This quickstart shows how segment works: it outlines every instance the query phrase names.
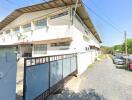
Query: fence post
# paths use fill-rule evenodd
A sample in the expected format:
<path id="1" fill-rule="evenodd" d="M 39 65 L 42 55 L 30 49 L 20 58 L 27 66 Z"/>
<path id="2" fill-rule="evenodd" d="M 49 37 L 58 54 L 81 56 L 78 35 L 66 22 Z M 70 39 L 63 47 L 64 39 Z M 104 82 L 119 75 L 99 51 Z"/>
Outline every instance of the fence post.
<path id="1" fill-rule="evenodd" d="M 71 72 L 71 58 L 74 56 L 72 54 L 72 57 L 70 55 L 70 74 Z"/>
<path id="2" fill-rule="evenodd" d="M 62 80 L 63 78 L 63 55 L 62 57 Z"/>
<path id="3" fill-rule="evenodd" d="M 51 68 L 50 63 L 50 57 L 48 57 L 49 67 L 49 96 L 50 94 L 50 68 L 51 70 L 50 66 Z"/>
<path id="4" fill-rule="evenodd" d="M 24 77 L 23 82 L 23 100 L 26 100 L 26 87 L 27 89 L 26 84 L 26 59 L 24 57 L 24 70 L 23 79 Z"/>
<path id="5" fill-rule="evenodd" d="M 78 58 L 77 60 L 78 53 L 76 53 L 76 69 L 78 75 Z M 76 76 L 77 76 L 77 75 L 76 74 Z"/>

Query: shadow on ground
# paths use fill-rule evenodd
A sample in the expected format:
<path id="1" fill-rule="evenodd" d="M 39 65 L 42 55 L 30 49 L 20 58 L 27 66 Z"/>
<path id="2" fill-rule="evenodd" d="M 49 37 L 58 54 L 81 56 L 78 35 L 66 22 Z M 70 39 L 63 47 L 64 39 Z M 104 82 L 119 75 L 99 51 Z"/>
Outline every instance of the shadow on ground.
<path id="1" fill-rule="evenodd" d="M 63 90 L 61 94 L 56 94 L 48 98 L 48 100 L 106 100 L 103 96 L 99 95 L 97 93 L 96 94 L 94 89 L 93 89 L 88 89 L 90 90 L 85 91 L 87 90 L 84 90 L 78 93 L 72 92 L 74 91 L 67 90 Z"/>

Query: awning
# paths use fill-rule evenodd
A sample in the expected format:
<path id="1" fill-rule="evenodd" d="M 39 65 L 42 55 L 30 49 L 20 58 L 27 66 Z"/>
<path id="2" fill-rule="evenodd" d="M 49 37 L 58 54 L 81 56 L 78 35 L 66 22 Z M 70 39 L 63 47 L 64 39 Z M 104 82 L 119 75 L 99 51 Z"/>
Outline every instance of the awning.
<path id="1" fill-rule="evenodd" d="M 71 42 L 72 40 L 72 38 L 70 37 L 66 37 L 68 38 L 63 38 L 51 39 L 45 40 L 33 41 L 29 41 L 19 42 L 14 45 L 25 45 L 38 44 L 48 44 L 52 43 L 65 42 Z"/>
<path id="2" fill-rule="evenodd" d="M 61 38 L 53 39 L 45 40 L 37 41 L 33 41 L 32 44 L 48 44 L 53 43 L 66 42 L 71 42 L 72 40 L 72 38 L 70 37 L 68 38 Z"/>

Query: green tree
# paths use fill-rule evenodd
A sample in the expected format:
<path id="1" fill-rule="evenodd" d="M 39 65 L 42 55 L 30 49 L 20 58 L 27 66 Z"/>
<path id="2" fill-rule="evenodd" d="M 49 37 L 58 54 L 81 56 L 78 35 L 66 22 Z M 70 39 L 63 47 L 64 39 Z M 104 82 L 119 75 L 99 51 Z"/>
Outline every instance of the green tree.
<path id="1" fill-rule="evenodd" d="M 123 52 L 125 52 L 125 43 L 122 44 L 113 46 L 114 51 Z M 132 39 L 127 39 L 127 50 L 129 54 L 132 54 Z"/>
<path id="2" fill-rule="evenodd" d="M 107 54 L 111 54 L 113 50 L 113 48 L 112 47 L 102 46 L 101 45 L 101 49 L 102 53 Z"/>
<path id="3" fill-rule="evenodd" d="M 124 52 L 124 49 L 123 45 L 116 45 L 113 47 L 114 51 L 120 52 Z"/>
<path id="4" fill-rule="evenodd" d="M 132 39 L 127 39 L 127 50 L 129 54 L 132 54 Z"/>

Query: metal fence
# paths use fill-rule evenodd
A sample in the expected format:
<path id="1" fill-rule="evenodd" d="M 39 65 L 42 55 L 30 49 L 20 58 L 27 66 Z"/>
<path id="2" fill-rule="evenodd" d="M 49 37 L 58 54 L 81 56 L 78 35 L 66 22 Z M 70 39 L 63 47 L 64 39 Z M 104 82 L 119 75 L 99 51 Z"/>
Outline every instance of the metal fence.
<path id="1" fill-rule="evenodd" d="M 25 58 L 24 61 L 24 75 L 23 98 L 25 100 L 43 100 L 49 96 L 51 94 L 55 92 L 62 87 L 63 87 L 64 83 L 73 75 L 76 75 L 77 73 L 77 55 L 75 54 L 66 54 L 64 55 L 59 55 L 51 56 L 39 57 Z"/>

